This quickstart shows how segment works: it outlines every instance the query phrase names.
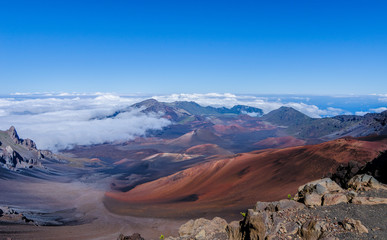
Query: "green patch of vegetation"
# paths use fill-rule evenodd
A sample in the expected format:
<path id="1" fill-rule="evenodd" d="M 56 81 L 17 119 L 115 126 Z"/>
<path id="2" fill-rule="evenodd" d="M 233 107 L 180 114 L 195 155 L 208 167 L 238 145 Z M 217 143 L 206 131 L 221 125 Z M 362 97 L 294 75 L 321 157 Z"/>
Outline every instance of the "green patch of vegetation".
<path id="1" fill-rule="evenodd" d="M 246 213 L 244 212 L 240 212 L 240 214 L 244 217 L 246 217 Z"/>
<path id="2" fill-rule="evenodd" d="M 160 237 L 158 238 L 162 240 L 165 238 L 163 234 L 162 233 Z"/>
<path id="3" fill-rule="evenodd" d="M 294 200 L 294 198 L 290 195 L 292 194 L 288 194 L 288 196 L 287 196 L 289 200 Z"/>

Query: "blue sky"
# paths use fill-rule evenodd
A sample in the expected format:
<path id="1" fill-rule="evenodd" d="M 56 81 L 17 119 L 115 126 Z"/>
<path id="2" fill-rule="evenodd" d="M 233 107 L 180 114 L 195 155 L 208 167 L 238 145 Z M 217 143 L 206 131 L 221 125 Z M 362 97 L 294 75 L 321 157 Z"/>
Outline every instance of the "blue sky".
<path id="1" fill-rule="evenodd" d="M 163 1 L 0 1 L 0 94 L 19 92 L 98 92 L 137 93 L 189 93 L 228 92 L 242 94 L 356 94 L 387 93 L 387 2 L 381 1 Z"/>

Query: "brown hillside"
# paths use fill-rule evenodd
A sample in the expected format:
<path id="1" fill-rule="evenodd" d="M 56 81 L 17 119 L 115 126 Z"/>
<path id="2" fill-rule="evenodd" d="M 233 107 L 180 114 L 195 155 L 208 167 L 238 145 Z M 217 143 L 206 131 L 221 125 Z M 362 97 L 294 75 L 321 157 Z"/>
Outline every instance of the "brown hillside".
<path id="1" fill-rule="evenodd" d="M 292 147 L 291 148 L 262 150 L 249 153 L 238 154 L 233 157 L 207 162 L 145 184 L 140 185 L 127 192 L 106 192 L 105 197 L 105 206 L 114 213 L 129 215 L 168 217 L 185 217 L 199 215 L 215 215 L 221 213 L 228 214 L 242 210 L 252 206 L 257 201 L 272 201 L 285 198 L 289 193 L 294 194 L 298 186 L 321 177 L 336 168 L 339 164 L 353 160 L 364 163 L 373 159 L 378 156 L 379 152 L 387 149 L 387 139 L 383 138 L 377 141 L 364 141 L 352 138 L 344 138 L 315 145 Z"/>

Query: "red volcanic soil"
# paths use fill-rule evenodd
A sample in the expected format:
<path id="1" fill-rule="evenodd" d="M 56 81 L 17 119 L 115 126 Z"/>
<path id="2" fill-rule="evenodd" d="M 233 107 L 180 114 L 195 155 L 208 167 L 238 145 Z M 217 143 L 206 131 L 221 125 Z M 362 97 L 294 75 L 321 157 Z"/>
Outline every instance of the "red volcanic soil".
<path id="1" fill-rule="evenodd" d="M 196 129 L 179 137 L 172 140 L 166 142 L 170 145 L 180 146 L 187 147 L 198 145 L 205 143 L 212 142 L 222 142 L 222 139 L 209 130 L 207 129 Z"/>
<path id="2" fill-rule="evenodd" d="M 197 145 L 190 148 L 185 151 L 186 154 L 205 155 L 205 156 L 218 155 L 232 155 L 233 153 L 227 150 L 222 148 L 215 144 L 200 144 L 202 145 Z"/>
<path id="3" fill-rule="evenodd" d="M 283 137 L 273 137 L 267 138 L 254 144 L 257 148 L 265 149 L 268 148 L 285 148 L 289 147 L 300 146 L 305 145 L 306 141 L 290 136 L 285 136 Z"/>
<path id="4" fill-rule="evenodd" d="M 305 183 L 322 177 L 329 172 L 337 168 L 340 163 L 345 163 L 351 160 L 359 161 L 364 163 L 373 159 L 382 151 L 387 149 L 387 139 L 372 141 L 363 141 L 350 138 L 345 138 L 314 145 L 293 147 L 282 149 L 271 149 L 256 151 L 250 153 L 238 154 L 228 158 L 207 162 L 145 184 L 139 185 L 127 192 L 106 192 L 104 202 L 106 207 L 114 213 L 128 215 L 163 217 L 186 217 L 224 215 L 235 213 L 252 207 L 256 201 L 272 201 L 286 198 L 289 193 L 294 194 L 299 186 Z"/>

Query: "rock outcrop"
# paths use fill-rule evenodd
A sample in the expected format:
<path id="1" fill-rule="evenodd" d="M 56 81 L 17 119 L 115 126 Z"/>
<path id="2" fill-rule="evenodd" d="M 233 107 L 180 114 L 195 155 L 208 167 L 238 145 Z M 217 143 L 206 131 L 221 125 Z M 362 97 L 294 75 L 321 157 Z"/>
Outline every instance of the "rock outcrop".
<path id="1" fill-rule="evenodd" d="M 368 233 L 368 229 L 358 220 L 350 219 L 352 218 L 345 218 L 344 221 L 340 222 L 344 229 L 350 231 L 355 231 L 360 234 L 364 233 Z"/>
<path id="2" fill-rule="evenodd" d="M 342 202 L 348 202 L 347 198 L 344 194 L 344 190 L 335 182 L 329 178 L 326 178 L 314 181 L 313 181 L 299 187 L 297 193 L 293 199 L 297 201 L 302 202 L 309 207 L 313 206 L 330 205 L 336 204 Z"/>
<path id="3" fill-rule="evenodd" d="M 6 146 L 4 150 L 0 148 L 0 166 L 4 166 L 3 167 L 11 170 L 15 170 L 21 168 L 23 168 L 42 167 L 42 165 L 40 161 L 36 158 L 30 157 L 32 158 L 26 158 L 22 156 L 10 146 Z"/>
<path id="4" fill-rule="evenodd" d="M 21 139 L 18 135 L 16 129 L 12 126 L 6 131 L 0 131 L 0 166 L 7 169 L 12 170 L 17 170 L 23 168 L 43 167 L 40 160 L 44 158 L 43 151 L 46 155 L 50 156 L 50 152 L 37 150 L 36 145 L 32 140 L 28 139 Z"/>
<path id="5" fill-rule="evenodd" d="M 33 149 L 36 150 L 36 146 L 35 142 L 30 139 L 21 139 L 18 135 L 16 130 L 14 126 L 12 126 L 6 131 L 12 140 L 15 144 L 19 144 L 25 146 L 29 149 Z"/>
<path id="6" fill-rule="evenodd" d="M 34 221 L 28 218 L 21 213 L 18 212 L 13 209 L 6 206 L 0 206 L 0 224 L 35 224 Z"/>
<path id="7" fill-rule="evenodd" d="M 144 237 L 143 239 L 139 233 L 135 233 L 130 236 L 125 236 L 122 234 L 121 233 L 117 239 L 118 240 L 145 240 Z"/>
<path id="8" fill-rule="evenodd" d="M 288 199 L 274 202 L 258 202 L 253 209 L 249 209 L 243 214 L 244 218 L 240 221 L 234 221 L 227 224 L 225 220 L 218 218 L 211 220 L 202 219 L 192 220 L 181 226 L 179 233 L 180 237 L 168 237 L 169 240 L 202 240 L 219 239 L 242 240 L 281 239 L 304 239 L 309 240 L 326 239 L 339 239 L 336 237 L 347 233 L 360 235 L 362 240 L 370 238 L 362 236 L 369 233 L 369 228 L 358 219 L 342 216 L 336 216 L 333 218 L 324 217 L 322 213 L 328 210 L 319 210 L 319 208 L 328 209 L 335 209 L 335 205 L 342 206 L 357 206 L 358 204 L 367 205 L 387 204 L 387 198 L 367 196 L 371 193 L 366 191 L 383 191 L 383 196 L 387 195 L 387 188 L 371 176 L 363 174 L 354 176 L 345 184 L 350 187 L 346 189 L 341 188 L 336 182 L 326 178 L 310 182 L 299 187 L 298 191 L 293 200 Z"/>
<path id="9" fill-rule="evenodd" d="M 365 174 L 361 174 L 363 175 L 357 175 L 350 179 L 348 183 L 348 187 L 352 189 L 357 191 L 359 190 L 366 191 L 371 189 L 375 189 L 386 188 L 373 177 L 369 175 Z"/>
<path id="10" fill-rule="evenodd" d="M 227 239 L 227 235 L 226 231 L 227 223 L 224 219 L 217 217 L 213 218 L 215 219 L 210 220 L 202 218 L 194 220 L 190 220 L 179 228 L 179 237 L 169 237 L 165 240 L 189 240 L 193 239 L 198 240 L 220 240 Z"/>

